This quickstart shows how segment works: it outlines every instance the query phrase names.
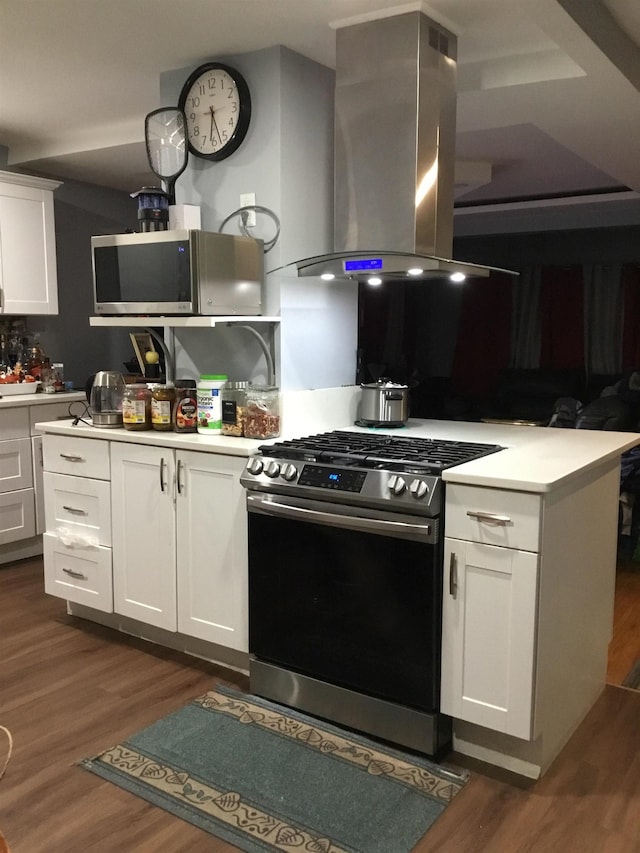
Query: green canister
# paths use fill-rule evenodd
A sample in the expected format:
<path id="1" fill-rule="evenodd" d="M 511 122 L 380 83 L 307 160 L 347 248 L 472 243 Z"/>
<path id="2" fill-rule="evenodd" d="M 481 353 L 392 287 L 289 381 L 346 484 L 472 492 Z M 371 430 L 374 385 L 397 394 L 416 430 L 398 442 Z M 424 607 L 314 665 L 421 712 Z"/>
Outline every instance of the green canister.
<path id="1" fill-rule="evenodd" d="M 208 435 L 216 435 L 222 433 L 221 390 L 227 380 L 227 375 L 221 374 L 206 374 L 200 376 L 197 386 L 197 396 L 198 416 L 197 429 L 198 433 Z"/>

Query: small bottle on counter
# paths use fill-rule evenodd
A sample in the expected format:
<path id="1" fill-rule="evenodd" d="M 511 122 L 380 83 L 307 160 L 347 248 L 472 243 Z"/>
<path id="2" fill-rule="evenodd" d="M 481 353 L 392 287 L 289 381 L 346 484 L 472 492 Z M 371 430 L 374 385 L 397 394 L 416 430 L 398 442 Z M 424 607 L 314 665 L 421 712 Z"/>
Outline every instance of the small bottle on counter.
<path id="1" fill-rule="evenodd" d="M 275 386 L 262 386 L 250 385 L 247 390 L 245 419 L 244 424 L 244 434 L 245 438 L 262 439 L 277 437 L 280 433 L 280 396 L 279 389 Z"/>
<path id="2" fill-rule="evenodd" d="M 175 387 L 171 384 L 153 384 L 151 387 L 151 425 L 154 430 L 163 431 L 173 431 L 173 421 L 172 416 L 175 399 Z"/>
<path id="3" fill-rule="evenodd" d="M 175 384 L 175 400 L 172 417 L 174 431 L 181 433 L 197 433 L 197 423 L 198 407 L 195 380 L 184 379 L 186 380 L 177 380 Z"/>
<path id="4" fill-rule="evenodd" d="M 249 385 L 248 381 L 244 380 L 242 381 L 228 381 L 222 389 L 221 403 L 222 411 L 222 434 L 231 436 L 242 437 L 244 434 L 244 423 L 246 411 L 246 401 L 247 389 Z"/>
<path id="5" fill-rule="evenodd" d="M 137 383 L 126 385 L 123 396 L 122 413 L 123 424 L 126 430 L 147 430 L 151 429 L 151 392 L 149 388 L 146 384 Z"/>

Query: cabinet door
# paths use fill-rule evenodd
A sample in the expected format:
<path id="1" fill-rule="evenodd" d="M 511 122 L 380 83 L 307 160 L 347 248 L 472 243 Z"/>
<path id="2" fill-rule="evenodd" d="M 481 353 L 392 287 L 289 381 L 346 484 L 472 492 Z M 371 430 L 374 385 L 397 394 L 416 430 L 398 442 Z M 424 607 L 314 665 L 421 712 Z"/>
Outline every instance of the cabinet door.
<path id="1" fill-rule="evenodd" d="M 444 572 L 441 710 L 450 716 L 524 739 L 531 739 L 533 729 L 534 668 L 538 554 L 446 538 Z"/>
<path id="2" fill-rule="evenodd" d="M 51 191 L 34 187 L 0 183 L 0 311 L 9 314 L 58 314 L 58 309 L 53 196 Z"/>
<path id="3" fill-rule="evenodd" d="M 174 452 L 165 448 L 111 442 L 113 586 L 114 612 L 172 631 L 177 631 L 176 600 L 176 552 Z"/>
<path id="4" fill-rule="evenodd" d="M 6 441 L 0 441 L 0 493 L 33 487 L 33 476 L 30 437 Z"/>
<path id="5" fill-rule="evenodd" d="M 247 590 L 247 528 L 244 490 L 238 480 L 246 462 L 243 458 L 191 452 L 177 452 L 177 517 L 178 523 L 177 552 L 178 602 L 178 628 L 181 633 L 242 651 L 248 651 Z"/>
<path id="6" fill-rule="evenodd" d="M 34 493 L 32 488 L 22 490 L 0 493 L 0 545 L 6 544 L 35 536 L 35 526 Z"/>

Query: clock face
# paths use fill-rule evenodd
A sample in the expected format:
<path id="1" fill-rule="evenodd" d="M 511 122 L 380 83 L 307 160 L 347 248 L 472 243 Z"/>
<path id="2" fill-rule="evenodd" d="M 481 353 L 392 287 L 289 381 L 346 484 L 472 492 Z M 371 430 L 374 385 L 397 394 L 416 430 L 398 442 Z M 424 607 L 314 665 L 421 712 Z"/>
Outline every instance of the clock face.
<path id="1" fill-rule="evenodd" d="M 180 95 L 179 104 L 186 117 L 189 149 L 194 155 L 213 160 L 221 160 L 236 150 L 244 139 L 248 128 L 251 112 L 251 101 L 248 87 L 243 77 L 234 69 L 218 63 L 211 63 L 197 68 L 186 82 Z"/>

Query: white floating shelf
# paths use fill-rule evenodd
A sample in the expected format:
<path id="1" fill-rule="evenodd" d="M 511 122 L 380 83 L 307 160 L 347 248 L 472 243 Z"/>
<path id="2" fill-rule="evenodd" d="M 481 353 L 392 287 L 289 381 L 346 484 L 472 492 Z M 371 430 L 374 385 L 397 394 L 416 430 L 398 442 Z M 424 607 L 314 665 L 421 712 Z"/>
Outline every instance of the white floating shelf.
<path id="1" fill-rule="evenodd" d="M 219 324 L 236 323 L 279 323 L 281 318 L 274 316 L 239 316 L 235 315 L 230 316 L 128 316 L 95 316 L 89 317 L 89 325 L 99 327 L 147 327 L 156 328 L 163 327 L 212 328 Z"/>

